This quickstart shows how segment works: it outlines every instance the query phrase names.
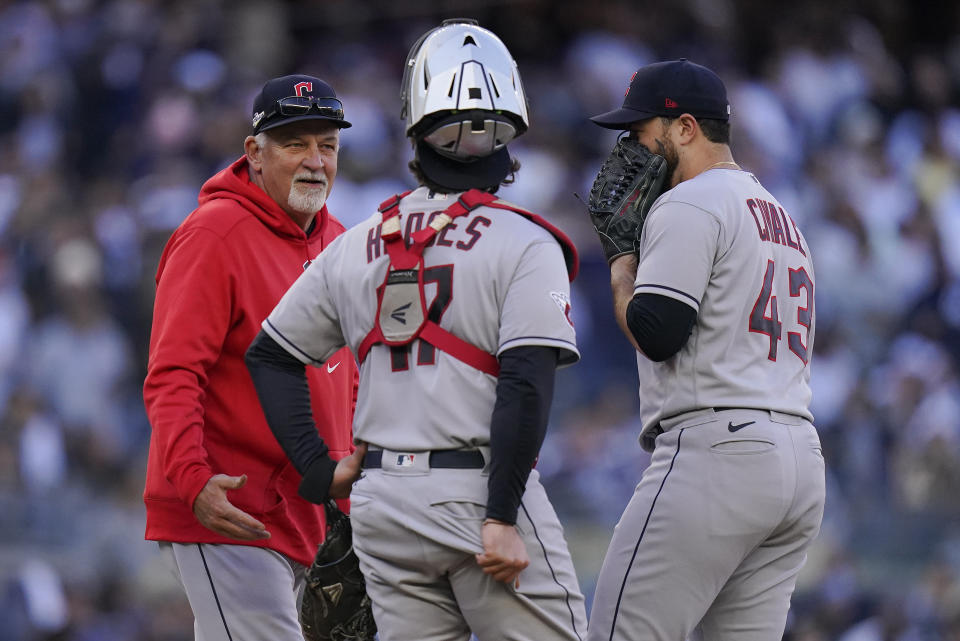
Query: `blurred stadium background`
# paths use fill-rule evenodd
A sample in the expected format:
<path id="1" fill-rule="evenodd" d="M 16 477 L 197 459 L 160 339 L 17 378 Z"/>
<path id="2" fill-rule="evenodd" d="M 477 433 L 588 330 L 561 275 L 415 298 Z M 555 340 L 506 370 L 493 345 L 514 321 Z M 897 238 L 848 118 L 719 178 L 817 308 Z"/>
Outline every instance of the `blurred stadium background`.
<path id="1" fill-rule="evenodd" d="M 797 641 L 957 641 L 960 631 L 960 3 L 889 0 L 594 0 L 478 0 L 263 2 L 248 0 L 36 0 L 0 2 L 0 641 L 183 641 L 192 638 L 189 608 L 143 533 L 142 485 L 149 431 L 141 400 L 157 257 L 172 229 L 193 209 L 201 182 L 240 155 L 253 95 L 268 77 L 301 71 L 333 83 L 356 127 L 346 131 L 330 208 L 348 227 L 369 215 L 383 198 L 412 185 L 397 99 L 402 60 L 414 38 L 446 17 L 473 17 L 499 34 L 517 58 L 532 107 L 532 130 L 511 148 L 524 167 L 503 196 L 549 217 L 575 237 L 584 267 L 572 294 L 583 360 L 560 375 L 548 439 L 538 465 L 566 528 L 584 591 L 590 599 L 609 535 L 649 458 L 638 447 L 634 355 L 611 319 L 607 268 L 574 192 L 584 193 L 616 135 L 591 126 L 585 117 L 620 104 L 630 74 L 643 63 L 683 56 L 712 67 L 726 80 L 732 102 L 735 158 L 776 194 L 805 231 L 816 263 L 818 329 L 813 364 L 814 410 L 828 462 L 828 504 L 822 532 L 799 582 L 785 638 Z"/>

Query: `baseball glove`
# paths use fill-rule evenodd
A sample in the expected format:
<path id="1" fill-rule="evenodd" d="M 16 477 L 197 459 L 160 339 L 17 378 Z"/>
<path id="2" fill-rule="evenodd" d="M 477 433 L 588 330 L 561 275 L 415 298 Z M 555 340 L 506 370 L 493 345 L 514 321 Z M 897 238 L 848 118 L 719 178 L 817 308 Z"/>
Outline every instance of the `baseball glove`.
<path id="1" fill-rule="evenodd" d="M 625 137 L 619 140 L 599 171 L 592 186 L 587 204 L 592 222 L 599 236 L 604 253 L 609 263 L 619 256 L 638 251 L 641 231 L 647 213 L 653 203 L 662 192 L 667 175 L 665 159 L 661 156 L 653 154 L 635 140 Z"/>
<path id="2" fill-rule="evenodd" d="M 306 586 L 299 613 L 305 641 L 372 641 L 377 630 L 372 611 L 370 599 L 366 592 L 364 578 L 359 567 L 359 561 L 352 546 L 352 528 L 348 516 L 338 509 L 334 501 L 330 500 L 325 504 L 328 528 L 326 537 L 319 547 L 313 562 L 306 572 Z"/>

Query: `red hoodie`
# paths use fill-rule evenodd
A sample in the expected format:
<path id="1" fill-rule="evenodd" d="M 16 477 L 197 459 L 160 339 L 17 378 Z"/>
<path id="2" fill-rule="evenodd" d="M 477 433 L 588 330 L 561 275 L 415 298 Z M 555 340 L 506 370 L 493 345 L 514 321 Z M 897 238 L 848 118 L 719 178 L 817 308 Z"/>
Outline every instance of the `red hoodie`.
<path id="1" fill-rule="evenodd" d="M 189 543 L 228 543 L 271 548 L 309 566 L 325 533 L 324 510 L 296 494 L 301 477 L 277 443 L 265 419 L 243 357 L 260 328 L 260 324 L 313 257 L 345 229 L 324 206 L 309 237 L 261 188 L 249 180 L 247 160 L 243 157 L 207 181 L 200 192 L 199 205 L 175 231 L 165 247 L 156 276 L 157 287 L 144 399 L 152 430 L 144 496 L 147 514 L 145 539 Z M 328 360 L 326 368 L 307 367 L 315 423 L 333 458 L 340 459 L 352 450 L 352 419 L 358 374 L 352 354 L 345 348 Z M 211 476 L 220 473 L 248 477 L 245 487 L 227 493 L 232 504 L 264 523 L 272 538 L 244 542 L 223 537 L 201 525 L 192 512 L 193 501 Z"/>

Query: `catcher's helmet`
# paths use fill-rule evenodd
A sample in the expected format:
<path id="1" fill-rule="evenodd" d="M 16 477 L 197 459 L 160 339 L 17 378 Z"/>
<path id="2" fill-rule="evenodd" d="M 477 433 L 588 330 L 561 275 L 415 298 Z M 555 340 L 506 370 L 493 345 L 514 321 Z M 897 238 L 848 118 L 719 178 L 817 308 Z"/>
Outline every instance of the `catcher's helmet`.
<path id="1" fill-rule="evenodd" d="M 417 143 L 423 142 L 441 155 L 453 160 L 468 162 L 491 155 L 503 149 L 508 142 L 525 132 L 528 127 L 527 103 L 516 64 L 507 48 L 496 35 L 469 19 L 445 20 L 441 26 L 428 31 L 413 46 L 407 58 L 401 90 L 402 116 L 406 121 L 406 134 Z"/>

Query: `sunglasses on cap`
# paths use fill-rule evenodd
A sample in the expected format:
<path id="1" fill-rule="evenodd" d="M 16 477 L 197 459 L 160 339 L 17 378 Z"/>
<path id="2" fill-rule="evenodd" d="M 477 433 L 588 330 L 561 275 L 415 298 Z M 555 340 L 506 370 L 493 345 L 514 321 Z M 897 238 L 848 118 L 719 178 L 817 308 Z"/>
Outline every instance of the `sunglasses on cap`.
<path id="1" fill-rule="evenodd" d="M 337 98 L 308 96 L 291 96 L 277 100 L 275 109 L 267 116 L 268 120 L 278 114 L 285 116 L 296 116 L 305 115 L 315 108 L 321 115 L 335 119 L 343 119 L 344 113 L 341 101 Z"/>
<path id="2" fill-rule="evenodd" d="M 344 111 L 340 100 L 332 97 L 298 96 L 289 96 L 275 101 L 275 108 L 267 114 L 255 114 L 253 125 L 255 133 L 262 130 L 266 123 L 287 117 L 305 116 L 316 110 L 320 117 L 327 118 L 332 120 L 343 121 L 344 117 Z"/>

